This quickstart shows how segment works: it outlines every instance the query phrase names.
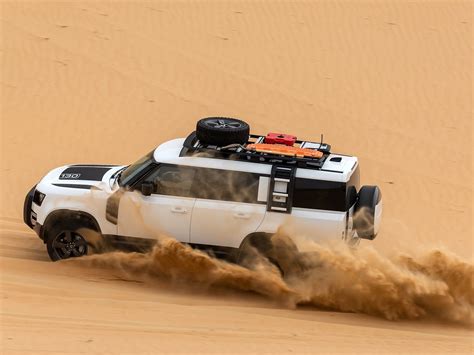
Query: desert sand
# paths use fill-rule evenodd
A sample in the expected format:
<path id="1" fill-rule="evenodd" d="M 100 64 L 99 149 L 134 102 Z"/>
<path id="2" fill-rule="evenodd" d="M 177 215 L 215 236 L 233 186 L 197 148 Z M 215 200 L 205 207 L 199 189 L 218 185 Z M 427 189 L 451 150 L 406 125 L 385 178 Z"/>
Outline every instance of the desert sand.
<path id="1" fill-rule="evenodd" d="M 363 183 L 380 185 L 383 193 L 384 217 L 381 232 L 373 242 L 363 241 L 360 248 L 371 246 L 381 255 L 409 252 L 419 255 L 439 248 L 471 273 L 473 257 L 472 31 L 473 11 L 471 2 L 289 2 L 285 3 L 57 2 L 1 2 L 1 151 L 0 192 L 1 353 L 193 353 L 197 352 L 390 353 L 473 353 L 473 325 L 431 315 L 389 321 L 385 315 L 351 309 L 285 304 L 254 287 L 250 293 L 231 286 L 197 287 L 184 276 L 182 282 L 124 274 L 124 265 L 105 268 L 94 262 L 50 262 L 43 244 L 21 221 L 24 194 L 51 168 L 70 163 L 129 163 L 165 140 L 188 135 L 200 117 L 219 115 L 244 118 L 255 132 L 282 131 L 305 139 L 323 134 L 335 151 L 359 156 Z M 472 274 L 463 285 L 472 298 Z M 472 303 L 462 309 L 472 313 Z"/>

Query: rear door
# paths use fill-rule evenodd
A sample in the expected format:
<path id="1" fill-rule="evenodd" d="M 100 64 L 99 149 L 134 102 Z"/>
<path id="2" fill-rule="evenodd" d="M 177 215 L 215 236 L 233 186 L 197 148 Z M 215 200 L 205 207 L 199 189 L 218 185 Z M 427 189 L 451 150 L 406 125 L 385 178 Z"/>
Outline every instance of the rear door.
<path id="1" fill-rule="evenodd" d="M 190 242 L 190 225 L 195 199 L 191 194 L 191 188 L 194 180 L 195 168 L 161 164 L 144 181 L 154 182 L 154 192 L 149 196 L 143 196 L 140 191 L 126 191 L 120 201 L 118 224 L 118 235 L 154 239 L 163 235 L 175 238 L 183 242 Z"/>
<path id="2" fill-rule="evenodd" d="M 269 192 L 268 211 L 258 231 L 265 232 L 274 232 L 281 226 L 285 226 L 286 231 L 293 234 L 303 236 L 315 240 L 345 238 L 347 206 L 346 205 L 346 187 L 345 183 L 306 178 L 299 168 L 295 170 L 285 167 L 273 167 L 272 175 L 269 179 L 266 190 Z"/>
<path id="3" fill-rule="evenodd" d="M 292 215 L 294 222 L 294 226 L 296 231 L 305 235 L 314 240 L 333 239 L 345 239 L 347 209 L 346 208 L 346 184 L 341 182 L 327 181 L 297 177 L 295 182 L 293 198 L 293 206 Z"/>
<path id="4" fill-rule="evenodd" d="M 196 173 L 193 194 L 196 198 L 191 224 L 191 243 L 207 245 L 213 245 L 231 247 L 238 247 L 243 239 L 249 234 L 256 231 L 262 222 L 266 212 L 266 203 L 258 200 L 259 174 L 215 169 L 199 168 Z"/>

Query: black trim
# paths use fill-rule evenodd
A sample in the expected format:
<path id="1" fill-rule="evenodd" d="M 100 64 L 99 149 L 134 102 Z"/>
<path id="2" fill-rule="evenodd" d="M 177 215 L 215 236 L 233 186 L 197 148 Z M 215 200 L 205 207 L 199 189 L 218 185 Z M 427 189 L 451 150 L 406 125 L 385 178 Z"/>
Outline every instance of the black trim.
<path id="1" fill-rule="evenodd" d="M 152 169 L 158 165 L 154 158 L 154 149 L 134 163 L 129 165 L 124 169 L 122 169 L 118 179 L 118 182 L 121 187 L 128 189 L 133 188 L 135 184 L 151 171 Z M 130 172 L 129 169 L 133 169 Z"/>
<path id="2" fill-rule="evenodd" d="M 327 169 L 320 169 L 320 171 L 328 172 L 337 173 L 341 173 L 342 175 L 343 171 L 339 171 Z"/>
<path id="3" fill-rule="evenodd" d="M 151 249 L 155 244 L 160 242 L 158 240 L 151 238 L 146 238 L 123 236 L 121 235 L 107 234 L 102 236 L 105 241 L 115 248 L 122 250 L 145 252 Z M 226 258 L 232 255 L 238 248 L 211 245 L 191 243 L 179 242 L 183 244 L 188 245 L 194 249 L 200 250 L 218 258 Z"/>
<path id="4" fill-rule="evenodd" d="M 132 190 L 138 188 L 142 181 L 148 177 L 160 164 L 156 163 L 152 163 L 145 169 L 144 170 L 141 175 L 139 175 L 133 178 L 126 187 Z"/>
<path id="5" fill-rule="evenodd" d="M 112 175 L 110 178 L 110 179 L 114 179 L 117 175 L 126 169 L 129 165 L 125 166 L 122 168 L 118 170 L 114 173 Z"/>
<path id="6" fill-rule="evenodd" d="M 292 209 L 293 205 L 293 198 L 296 175 L 296 167 L 280 166 L 274 165 L 271 172 L 270 181 L 267 198 L 267 211 L 270 212 L 284 213 L 291 214 Z M 287 188 L 287 196 L 284 202 L 280 202 L 274 201 L 275 185 L 275 179 L 288 179 Z M 279 210 L 274 208 L 282 208 L 286 210 Z"/>
<path id="7" fill-rule="evenodd" d="M 158 240 L 152 239 L 135 237 L 131 237 L 111 234 L 102 235 L 104 241 L 114 248 L 116 248 L 120 250 L 129 251 L 144 252 L 150 250 L 157 241 Z"/>
<path id="8" fill-rule="evenodd" d="M 197 136 L 195 131 L 192 132 L 192 133 L 188 135 L 188 136 L 185 140 L 182 148 L 179 155 L 180 157 L 185 156 L 188 154 L 188 148 L 193 147 L 193 142 L 197 141 Z"/>
<path id="9" fill-rule="evenodd" d="M 233 254 L 239 248 L 230 247 L 218 246 L 202 244 L 190 243 L 185 243 L 192 247 L 193 249 L 197 249 L 205 252 L 217 258 L 227 258 Z"/>
<path id="10" fill-rule="evenodd" d="M 89 228 L 95 230 L 99 233 L 101 233 L 100 227 L 96 219 L 90 214 L 86 212 L 82 211 L 73 210 L 65 209 L 59 209 L 51 212 L 46 218 L 43 225 L 43 228 L 40 229 L 41 233 L 40 237 L 46 242 L 46 237 L 45 233 L 50 230 L 52 226 L 56 226 L 59 223 L 67 223 L 71 228 L 71 224 L 77 224 L 79 223 L 81 227 Z"/>
<path id="11" fill-rule="evenodd" d="M 348 211 L 346 199 L 346 183 L 340 182 L 302 178 L 296 178 L 295 182 L 293 200 L 293 207 L 313 209 L 329 211 L 336 211 L 343 212 Z"/>
<path id="12" fill-rule="evenodd" d="M 42 225 L 37 222 L 36 221 L 35 227 L 34 225 L 33 229 L 40 239 L 44 241 L 44 237 L 42 227 Z"/>
<path id="13" fill-rule="evenodd" d="M 81 184 L 68 184 L 56 183 L 51 184 L 58 187 L 70 188 L 85 189 L 90 189 L 90 188 L 95 185 Z"/>
<path id="14" fill-rule="evenodd" d="M 24 222 L 28 227 L 33 228 L 33 226 L 31 222 L 31 208 L 35 191 L 36 185 L 34 187 L 30 189 L 30 190 L 26 196 L 24 202 L 23 214 L 23 218 Z"/>

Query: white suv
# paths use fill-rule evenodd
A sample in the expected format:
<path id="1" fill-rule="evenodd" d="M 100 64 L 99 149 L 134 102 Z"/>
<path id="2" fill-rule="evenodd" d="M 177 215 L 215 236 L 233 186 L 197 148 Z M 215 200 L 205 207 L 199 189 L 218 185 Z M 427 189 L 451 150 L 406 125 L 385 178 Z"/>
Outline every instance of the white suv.
<path id="1" fill-rule="evenodd" d="M 382 210 L 381 192 L 377 186 L 364 186 L 359 191 L 359 167 L 357 157 L 331 153 L 329 144 L 297 140 L 294 136 L 270 133 L 266 136 L 250 135 L 248 123 L 236 119 L 213 117 L 200 120 L 195 131 L 185 139 L 175 139 L 162 144 L 133 164 L 126 166 L 100 165 L 70 165 L 57 168 L 49 172 L 27 195 L 24 206 L 24 222 L 34 229 L 46 245 L 52 261 L 87 254 L 89 245 L 84 230 L 91 229 L 119 245 L 142 245 L 143 240 L 154 241 L 161 235 L 167 235 L 198 248 L 213 251 L 216 256 L 229 256 L 239 262 L 249 246 L 256 247 L 270 258 L 271 237 L 281 225 L 290 224 L 301 234 L 313 239 L 326 238 L 342 239 L 352 243 L 362 238 L 373 239 L 378 232 Z M 353 218 L 356 211 L 364 209 L 364 218 Z"/>

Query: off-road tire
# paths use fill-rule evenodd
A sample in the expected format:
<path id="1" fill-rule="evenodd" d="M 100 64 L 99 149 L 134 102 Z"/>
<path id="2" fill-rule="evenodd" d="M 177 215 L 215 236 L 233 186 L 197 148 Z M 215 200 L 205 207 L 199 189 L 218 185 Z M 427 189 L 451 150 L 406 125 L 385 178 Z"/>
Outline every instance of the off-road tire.
<path id="1" fill-rule="evenodd" d="M 355 209 L 356 214 L 363 209 L 367 210 L 364 215 L 354 219 L 354 227 L 356 230 L 359 237 L 369 239 L 374 239 L 374 227 L 375 207 L 381 198 L 381 194 L 380 189 L 376 186 L 363 186 L 360 190 L 358 194 L 358 200 L 356 204 Z"/>
<path id="2" fill-rule="evenodd" d="M 85 237 L 75 228 L 62 227 L 61 225 L 57 225 L 49 230 L 46 242 L 48 255 L 52 261 L 56 261 L 73 257 L 80 257 L 88 254 L 88 250 L 89 248 Z M 64 245 L 62 248 L 58 245 Z"/>
<path id="3" fill-rule="evenodd" d="M 300 261 L 300 253 L 297 247 L 292 240 L 288 236 L 278 235 L 273 235 L 265 233 L 254 233 L 245 239 L 238 251 L 236 262 L 245 267 L 251 267 L 253 262 L 259 258 L 264 258 L 277 267 L 281 275 L 286 277 L 294 274 L 303 272 L 305 268 Z"/>
<path id="4" fill-rule="evenodd" d="M 250 129 L 249 125 L 244 121 L 232 118 L 220 117 L 210 117 L 202 119 L 197 122 L 196 131 L 197 138 L 202 144 L 220 146 L 220 147 L 232 144 L 243 144 L 247 143 L 249 137 Z"/>

